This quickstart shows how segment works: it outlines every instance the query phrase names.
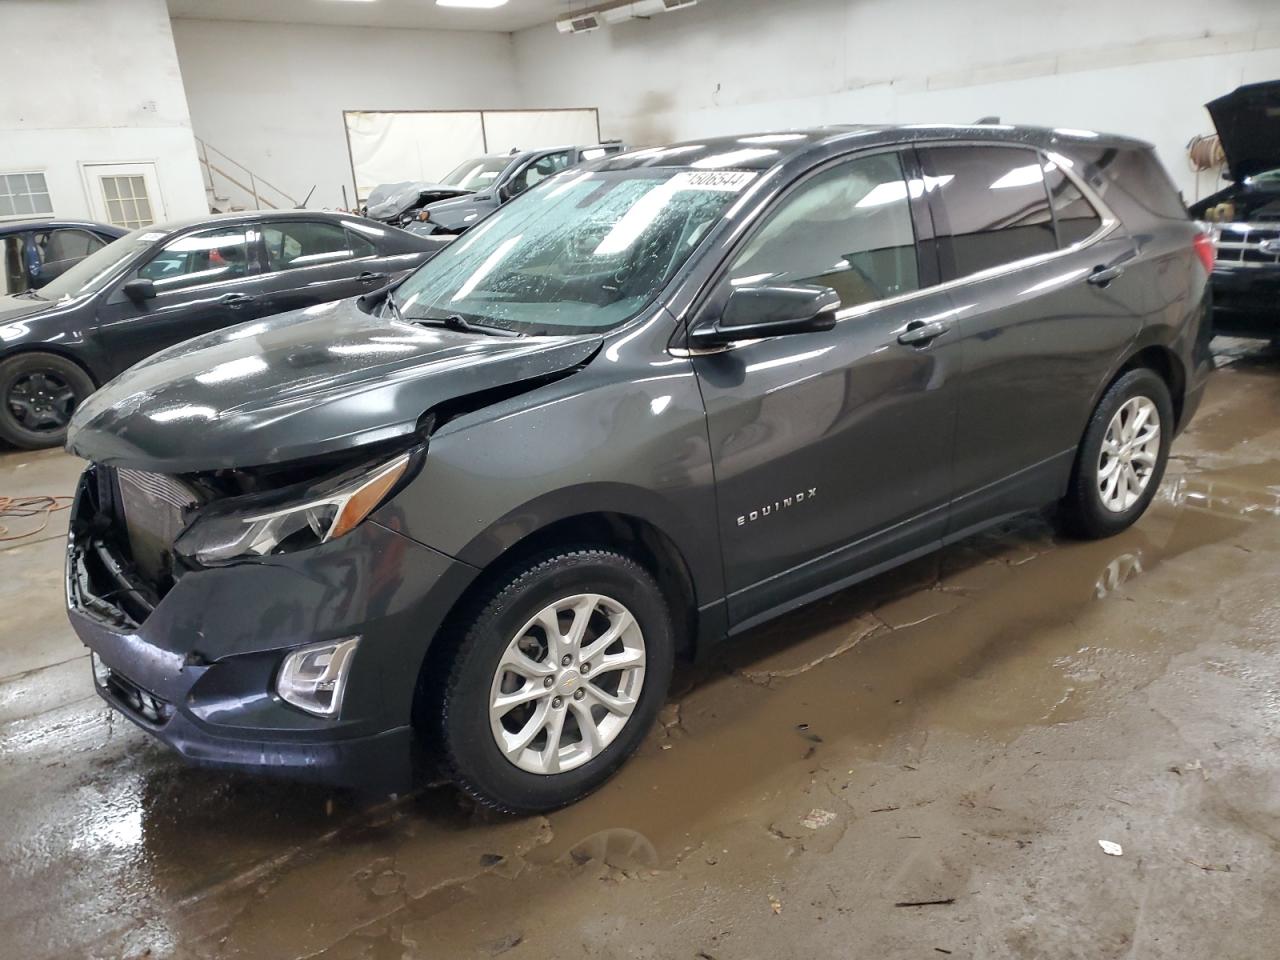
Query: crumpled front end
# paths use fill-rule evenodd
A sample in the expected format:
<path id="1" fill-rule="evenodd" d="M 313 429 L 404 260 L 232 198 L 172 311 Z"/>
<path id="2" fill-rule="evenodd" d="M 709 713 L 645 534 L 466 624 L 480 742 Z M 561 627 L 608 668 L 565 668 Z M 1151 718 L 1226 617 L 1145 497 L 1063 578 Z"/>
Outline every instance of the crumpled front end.
<path id="1" fill-rule="evenodd" d="M 202 499 L 178 477 L 144 475 L 93 464 L 82 475 L 74 503 L 66 559 L 67 608 L 74 629 L 93 655 L 95 689 L 113 708 L 193 762 L 375 789 L 402 790 L 412 781 L 414 742 L 410 721 L 417 676 L 405 663 L 421 663 L 431 636 L 476 571 L 395 531 L 399 517 L 392 503 L 340 539 L 308 549 L 208 567 L 190 563 L 174 552 L 174 540 Z M 356 639 L 339 711 L 323 717 L 288 703 L 280 694 L 281 673 L 293 653 L 312 644 Z"/>

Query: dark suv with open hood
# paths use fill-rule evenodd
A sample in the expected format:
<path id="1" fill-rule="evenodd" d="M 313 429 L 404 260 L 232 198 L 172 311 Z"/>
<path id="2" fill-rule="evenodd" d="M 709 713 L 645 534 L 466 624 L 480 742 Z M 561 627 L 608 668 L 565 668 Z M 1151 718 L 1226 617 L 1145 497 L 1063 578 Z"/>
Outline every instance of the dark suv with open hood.
<path id="1" fill-rule="evenodd" d="M 1192 417 L 1207 377 L 1207 245 L 1147 144 L 1112 136 L 998 126 L 841 128 L 724 138 L 625 154 L 556 176 L 495 212 L 483 230 L 452 244 L 394 289 L 207 335 L 140 363 L 77 410 L 68 446 L 90 462 L 78 489 L 66 561 L 69 616 L 92 655 L 100 695 L 192 761 L 370 784 L 406 775 L 414 742 L 437 749 L 455 780 L 482 802 L 510 811 L 549 810 L 599 786 L 639 744 L 665 699 L 674 659 L 1026 510 L 1059 503 L 1063 522 L 1080 536 L 1108 536 L 1136 521 L 1157 491 L 1172 437 Z"/>
<path id="2" fill-rule="evenodd" d="M 1215 332 L 1237 336 L 1280 338 L 1280 80 L 1243 86 L 1207 104 L 1217 130 L 1226 160 L 1226 176 L 1232 184 L 1192 206 L 1193 215 L 1212 224 L 1217 259 L 1212 278 Z"/>

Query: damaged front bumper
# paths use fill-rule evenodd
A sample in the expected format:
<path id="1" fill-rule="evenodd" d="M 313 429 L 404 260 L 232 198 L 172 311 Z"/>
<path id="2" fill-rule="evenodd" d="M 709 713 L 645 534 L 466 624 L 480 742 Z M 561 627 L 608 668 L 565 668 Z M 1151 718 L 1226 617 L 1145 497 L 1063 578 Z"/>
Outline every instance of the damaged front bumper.
<path id="1" fill-rule="evenodd" d="M 439 624 L 477 571 L 369 519 L 343 539 L 307 550 L 183 573 L 161 598 L 151 591 L 110 536 L 96 505 L 92 465 L 82 477 L 74 503 L 66 556 L 66 598 L 71 625 L 94 656 L 94 684 L 100 696 L 136 724 L 193 763 L 387 791 L 405 790 L 413 781 L 415 751 L 411 720 L 419 667 Z M 276 692 L 276 678 L 287 653 L 313 641 L 359 636 L 339 717 L 318 717 L 285 703 Z M 383 518 L 395 526 L 395 510 Z"/>

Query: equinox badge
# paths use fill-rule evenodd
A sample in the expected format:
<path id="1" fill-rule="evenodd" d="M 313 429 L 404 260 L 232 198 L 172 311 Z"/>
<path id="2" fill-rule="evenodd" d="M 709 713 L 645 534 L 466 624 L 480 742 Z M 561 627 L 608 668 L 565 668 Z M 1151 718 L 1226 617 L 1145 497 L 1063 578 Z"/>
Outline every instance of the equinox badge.
<path id="1" fill-rule="evenodd" d="M 816 487 L 797 493 L 751 511 L 737 517 L 737 526 L 743 526 L 799 504 L 813 499 L 816 495 Z"/>

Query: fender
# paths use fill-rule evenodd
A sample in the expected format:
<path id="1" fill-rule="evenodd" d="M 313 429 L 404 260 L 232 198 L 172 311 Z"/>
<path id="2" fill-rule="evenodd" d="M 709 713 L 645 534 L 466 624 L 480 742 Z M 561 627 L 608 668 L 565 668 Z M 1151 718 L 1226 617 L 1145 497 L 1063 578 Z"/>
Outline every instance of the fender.
<path id="1" fill-rule="evenodd" d="M 670 540 L 683 559 L 693 582 L 696 602 L 701 605 L 724 596 L 723 572 L 716 542 L 702 535 L 696 518 L 674 506 L 672 501 L 640 487 L 614 482 L 581 484 L 546 493 L 508 512 L 477 535 L 458 552 L 456 559 L 482 570 L 524 539 L 555 524 L 576 518 L 607 514 L 633 519 L 658 531 Z"/>

